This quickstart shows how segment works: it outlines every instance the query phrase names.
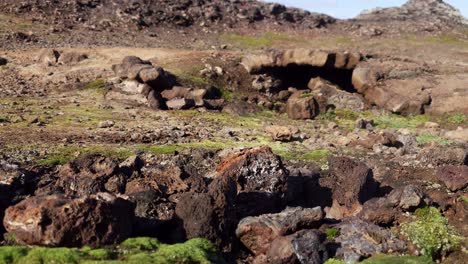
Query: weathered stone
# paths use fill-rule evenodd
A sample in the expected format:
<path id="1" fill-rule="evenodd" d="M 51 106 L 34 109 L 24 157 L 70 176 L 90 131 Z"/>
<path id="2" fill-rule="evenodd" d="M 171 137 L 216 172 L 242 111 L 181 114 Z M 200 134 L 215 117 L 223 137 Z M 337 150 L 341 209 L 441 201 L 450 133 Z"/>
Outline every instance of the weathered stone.
<path id="1" fill-rule="evenodd" d="M 339 236 L 335 238 L 335 242 L 338 243 L 339 247 L 336 252 L 336 256 L 344 259 L 345 263 L 355 263 L 362 259 L 373 255 L 380 254 L 402 252 L 406 251 L 406 244 L 397 238 L 388 230 L 373 224 L 368 223 L 358 219 L 352 219 L 336 225 L 339 230 Z"/>
<path id="2" fill-rule="evenodd" d="M 454 191 L 462 190 L 468 186 L 468 166 L 461 166 L 448 165 L 437 168 L 436 175 L 439 180 L 442 181 L 449 190 Z"/>
<path id="3" fill-rule="evenodd" d="M 6 210 L 4 224 L 8 232 L 13 235 L 18 242 L 30 245 L 78 247 L 85 245 L 96 246 L 118 243 L 132 235 L 132 223 L 134 215 L 132 203 L 121 198 L 117 198 L 107 193 L 100 193 L 85 198 L 71 199 L 56 195 L 35 197 L 28 198 Z"/>
<path id="4" fill-rule="evenodd" d="M 148 95 L 147 99 L 148 105 L 151 108 L 157 110 L 163 110 L 167 109 L 167 107 L 166 103 L 158 92 L 152 90 Z"/>
<path id="5" fill-rule="evenodd" d="M 161 94 L 162 97 L 167 100 L 171 100 L 179 98 L 185 98 L 188 93 L 189 93 L 190 89 L 190 88 L 178 86 L 175 86 L 171 89 L 162 91 Z"/>
<path id="6" fill-rule="evenodd" d="M 58 64 L 71 66 L 76 64 L 87 59 L 88 59 L 88 55 L 83 53 L 72 51 L 68 51 L 70 52 L 63 52 L 58 59 Z"/>
<path id="7" fill-rule="evenodd" d="M 285 50 L 273 50 L 263 54 L 246 56 L 241 63 L 249 73 L 259 73 L 266 68 L 277 67 L 285 67 L 289 65 L 306 65 L 316 67 L 324 67 L 329 66 L 344 69 L 353 69 L 360 60 L 361 56 L 358 54 L 330 52 L 308 49 L 289 49 Z"/>
<path id="8" fill-rule="evenodd" d="M 126 78 L 130 79 L 131 80 L 135 80 L 140 81 L 139 76 L 140 78 L 140 72 L 144 70 L 149 70 L 153 69 L 152 65 L 144 64 L 136 64 L 132 65 L 128 68 Z"/>
<path id="9" fill-rule="evenodd" d="M 292 119 L 312 119 L 316 117 L 319 113 L 318 106 L 313 96 L 300 91 L 293 94 L 288 100 L 286 105 L 286 109 L 288 116 Z"/>
<path id="10" fill-rule="evenodd" d="M 173 99 L 166 102 L 167 107 L 172 110 L 180 110 L 187 109 L 191 108 L 195 106 L 195 104 L 194 100 L 190 99 L 181 98 L 179 99 Z"/>
<path id="11" fill-rule="evenodd" d="M 148 84 L 139 83 L 138 81 L 134 80 L 124 80 L 123 82 L 115 86 L 124 92 L 126 93 L 133 94 L 141 94 L 145 96 L 147 96 L 152 89 Z"/>
<path id="12" fill-rule="evenodd" d="M 425 148 L 421 150 L 420 154 L 418 156 L 418 160 L 430 164 L 434 166 L 455 165 L 468 165 L 468 151 L 466 148 L 453 146 L 448 147 L 440 146 L 435 146 L 433 147 Z"/>
<path id="13" fill-rule="evenodd" d="M 114 126 L 115 124 L 115 122 L 110 120 L 105 120 L 107 121 L 100 121 L 97 126 L 99 128 L 109 128 Z"/>
<path id="14" fill-rule="evenodd" d="M 291 141 L 291 140 L 293 136 L 293 132 L 290 127 L 280 126 L 269 126 L 265 127 L 265 132 L 271 136 L 273 140 L 278 141 L 282 141 L 286 142 Z"/>
<path id="15" fill-rule="evenodd" d="M 198 193 L 190 192 L 181 194 L 176 207 L 176 215 L 182 222 L 182 227 L 187 238 L 192 238 L 201 237 L 209 239 L 219 245 L 227 245 L 231 242 L 233 234 L 233 230 L 238 221 L 235 215 L 234 204 L 234 200 L 237 192 L 235 181 L 231 178 L 217 178 L 210 184 L 208 193 Z"/>
<path id="16" fill-rule="evenodd" d="M 141 81 L 148 84 L 154 89 L 159 92 L 164 91 L 162 90 L 170 89 L 172 86 L 166 77 L 166 73 L 164 71 L 161 67 L 153 67 L 149 68 L 144 68 L 140 70 L 138 76 Z"/>
<path id="17" fill-rule="evenodd" d="M 247 216 L 257 215 L 274 212 L 278 212 L 283 205 L 285 196 L 287 191 L 287 180 L 288 172 L 284 167 L 280 158 L 271 151 L 270 147 L 257 147 L 259 148 L 245 149 L 234 153 L 222 160 L 216 169 L 218 178 L 227 178 L 232 179 L 237 183 L 238 194 L 235 201 L 236 209 L 238 218 L 241 219 Z"/>
<path id="18" fill-rule="evenodd" d="M 404 185 L 406 186 L 399 187 L 393 190 L 385 197 L 372 199 L 364 203 L 362 211 L 358 215 L 359 218 L 380 225 L 387 225 L 392 224 L 400 213 L 404 212 L 411 211 L 424 204 L 424 194 L 421 189 L 413 185 Z"/>
<path id="19" fill-rule="evenodd" d="M 321 264 L 329 257 L 326 249 L 322 242 L 320 233 L 316 230 L 301 230 L 294 234 L 284 237 L 279 237 L 272 242 L 266 254 L 266 263 L 277 264 L 289 264 L 300 263 Z"/>
<path id="20" fill-rule="evenodd" d="M 236 231 L 236 235 L 247 248 L 256 255 L 264 254 L 268 249 L 272 241 L 279 237 L 291 234 L 299 230 L 299 228 L 312 228 L 317 227 L 323 217 L 323 213 L 320 207 L 310 209 L 306 208 L 297 207 L 295 208 L 288 208 L 280 213 L 276 214 L 267 214 L 256 217 L 248 217 L 241 220 Z"/>
<path id="21" fill-rule="evenodd" d="M 37 61 L 38 63 L 43 65 L 46 66 L 51 66 L 56 65 L 58 60 L 60 56 L 60 54 L 58 51 L 51 49 L 43 49 L 38 56 Z"/>
<path id="22" fill-rule="evenodd" d="M 375 191 L 377 186 L 373 178 L 372 170 L 362 162 L 355 161 L 346 157 L 332 157 L 329 159 L 330 173 L 330 178 L 332 182 L 332 191 L 333 205 L 329 212 L 327 212 L 327 217 L 339 219 L 356 214 L 360 211 L 364 202 L 371 198 Z"/>
<path id="23" fill-rule="evenodd" d="M 106 191 L 105 184 L 114 174 L 117 174 L 118 165 L 111 159 L 97 155 L 85 155 L 62 166 L 57 173 L 58 178 L 55 184 L 56 187 L 61 189 L 66 193 L 64 194 L 82 196 L 94 194 L 100 192 Z"/>

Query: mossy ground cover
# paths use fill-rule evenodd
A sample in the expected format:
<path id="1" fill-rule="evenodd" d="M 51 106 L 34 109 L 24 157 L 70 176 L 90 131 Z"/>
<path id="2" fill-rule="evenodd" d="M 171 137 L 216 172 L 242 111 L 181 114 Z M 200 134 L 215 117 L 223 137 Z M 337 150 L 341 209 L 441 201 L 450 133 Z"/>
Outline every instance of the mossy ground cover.
<path id="1" fill-rule="evenodd" d="M 441 214 L 437 208 L 433 207 L 428 207 L 422 208 L 416 210 L 413 221 L 401 224 L 401 233 L 408 238 L 409 241 L 421 249 L 421 253 L 426 256 L 436 258 L 443 256 L 450 252 L 459 248 L 461 243 L 464 238 L 459 235 L 452 226 L 448 225 L 448 220 Z"/>
<path id="2" fill-rule="evenodd" d="M 163 244 L 154 238 L 141 237 L 139 238 L 132 238 L 125 241 L 120 246 L 97 249 L 92 249 L 88 247 L 79 248 L 55 248 L 12 246 L 8 246 L 0 247 L 0 264 L 73 264 L 94 263 L 98 264 L 111 263 L 137 263 L 141 264 L 158 263 L 164 264 L 175 263 L 191 263 L 196 264 L 225 263 L 218 253 L 216 248 L 212 243 L 205 239 L 197 238 L 189 240 L 184 243 L 169 245 Z"/>

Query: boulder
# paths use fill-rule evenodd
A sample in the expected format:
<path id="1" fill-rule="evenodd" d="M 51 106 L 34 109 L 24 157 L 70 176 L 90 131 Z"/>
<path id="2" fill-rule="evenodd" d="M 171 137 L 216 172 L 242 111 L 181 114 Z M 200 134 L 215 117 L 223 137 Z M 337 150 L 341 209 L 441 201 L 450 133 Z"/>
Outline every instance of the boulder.
<path id="1" fill-rule="evenodd" d="M 182 110 L 191 108 L 195 106 L 195 101 L 191 99 L 179 98 L 181 99 L 173 99 L 166 102 L 168 109 L 173 110 Z"/>
<path id="2" fill-rule="evenodd" d="M 190 90 L 190 88 L 178 86 L 175 86 L 171 89 L 162 91 L 161 94 L 162 97 L 167 100 L 171 100 L 179 98 L 185 98 L 189 92 Z"/>
<path id="3" fill-rule="evenodd" d="M 448 189 L 455 192 L 456 191 L 465 189 L 468 185 L 468 166 L 463 166 L 448 165 L 437 168 L 436 173 L 436 177 L 442 182 L 443 182 Z"/>
<path id="4" fill-rule="evenodd" d="M 216 168 L 216 173 L 218 178 L 224 178 L 233 179 L 237 184 L 238 195 L 236 197 L 235 203 L 239 220 L 247 216 L 257 215 L 279 211 L 284 204 L 284 200 L 287 190 L 287 180 L 288 172 L 285 168 L 279 156 L 275 155 L 269 147 L 259 147 L 238 151 L 233 153 L 221 161 Z"/>
<path id="5" fill-rule="evenodd" d="M 43 49 L 40 53 L 37 58 L 37 62 L 45 66 L 52 66 L 56 65 L 58 60 L 60 56 L 60 54 L 57 50 L 49 49 Z"/>
<path id="6" fill-rule="evenodd" d="M 141 83 L 135 80 L 124 80 L 123 82 L 115 86 L 120 90 L 125 93 L 132 94 L 140 94 L 146 97 L 152 89 L 148 84 Z"/>
<path id="7" fill-rule="evenodd" d="M 406 249 L 406 243 L 398 239 L 391 231 L 370 223 L 357 219 L 350 219 L 339 224 L 335 227 L 339 230 L 339 234 L 334 240 L 339 246 L 336 252 L 336 257 L 343 259 L 347 263 L 355 263 L 363 259 L 377 254 L 394 253 L 403 253 Z"/>
<path id="8" fill-rule="evenodd" d="M 286 109 L 288 116 L 292 119 L 312 119 L 316 117 L 319 113 L 318 105 L 314 98 L 312 94 L 305 93 L 302 91 L 298 91 L 289 97 L 286 105 Z"/>
<path id="9" fill-rule="evenodd" d="M 153 90 L 151 90 L 148 95 L 147 100 L 148 106 L 153 109 L 158 110 L 166 110 L 167 108 L 166 102 L 164 100 L 161 96 L 160 94 Z"/>
<path id="10" fill-rule="evenodd" d="M 408 79 L 398 79 L 384 78 L 388 71 L 393 67 L 390 62 L 371 62 L 369 63 L 364 63 L 353 71 L 352 82 L 355 89 L 359 93 L 370 103 L 378 106 L 394 113 L 402 114 L 406 115 L 411 114 L 421 114 L 425 112 L 425 107 L 431 103 L 431 96 L 426 90 L 433 82 L 425 78 L 420 77 Z"/>
<path id="11" fill-rule="evenodd" d="M 341 69 L 354 69 L 361 58 L 361 54 L 356 54 L 344 52 L 329 52 L 320 50 L 304 49 L 288 49 L 284 50 L 271 50 L 265 53 L 257 55 L 251 55 L 244 57 L 241 63 L 249 73 L 262 73 L 265 69 L 275 67 L 286 67 L 289 65 L 304 65 L 316 67 L 327 67 Z"/>
<path id="12" fill-rule="evenodd" d="M 124 199 L 116 197 L 106 193 L 100 193 L 84 198 L 74 199 L 56 195 L 30 197 L 7 209 L 4 220 L 5 227 L 10 234 L 15 237 L 16 241 L 23 244 L 32 245 L 78 247 L 86 245 L 93 246 L 99 246 L 118 243 L 132 235 L 132 223 L 134 215 L 132 203 Z"/>
<path id="13" fill-rule="evenodd" d="M 112 66 L 112 69 L 116 75 L 117 76 L 124 79 L 128 77 L 128 73 L 133 65 L 151 65 L 150 61 L 145 61 L 135 56 L 128 56 L 123 59 L 121 64 L 117 64 Z"/>
<path id="14" fill-rule="evenodd" d="M 311 209 L 307 208 L 295 207 L 297 208 L 288 208 L 280 213 L 274 214 L 267 214 L 256 217 L 247 217 L 241 220 L 237 226 L 236 235 L 239 239 L 250 251 L 256 255 L 265 254 L 273 241 L 279 237 L 291 234 L 303 228 L 314 228 L 318 226 L 323 217 L 323 212 L 320 207 L 312 208 Z"/>
<path id="15" fill-rule="evenodd" d="M 238 221 L 235 215 L 235 197 L 237 193 L 237 189 L 235 181 L 231 178 L 215 178 L 210 185 L 208 192 L 204 193 L 187 192 L 180 195 L 179 200 L 176 206 L 176 214 L 182 223 L 183 232 L 188 239 L 192 238 L 201 237 L 209 239 L 220 246 L 225 246 L 230 244 L 232 240 L 235 227 Z"/>
<path id="16" fill-rule="evenodd" d="M 370 199 L 377 189 L 377 186 L 373 178 L 372 170 L 365 164 L 347 157 L 331 157 L 329 160 L 329 168 L 330 178 L 328 179 L 331 183 L 333 203 L 332 207 L 327 213 L 327 217 L 339 219 L 357 214 L 361 209 L 364 202 Z"/>
<path id="17" fill-rule="evenodd" d="M 79 63 L 80 62 L 85 60 L 88 59 L 88 55 L 87 54 L 74 51 L 70 51 L 68 52 L 63 52 L 58 59 L 58 64 L 63 65 L 71 66 Z"/>
<path id="18" fill-rule="evenodd" d="M 292 264 L 297 263 L 320 264 L 324 263 L 328 257 L 328 253 L 323 241 L 321 234 L 316 230 L 302 230 L 288 236 L 279 237 L 272 242 L 266 254 L 266 263 L 275 264 Z"/>
<path id="19" fill-rule="evenodd" d="M 430 164 L 435 167 L 447 165 L 468 165 L 468 149 L 463 147 L 451 146 L 432 146 L 434 147 L 423 148 L 418 155 L 417 159 L 424 163 Z"/>
<path id="20" fill-rule="evenodd" d="M 106 191 L 107 191 L 105 186 L 108 180 L 113 176 L 124 178 L 124 175 L 118 175 L 118 164 L 111 159 L 98 155 L 84 155 L 62 166 L 57 173 L 57 181 L 55 184 L 56 188 L 62 189 L 65 194 L 70 195 L 84 196 Z"/>
<path id="21" fill-rule="evenodd" d="M 166 89 L 170 89 L 172 86 L 168 80 L 165 71 L 160 67 L 144 67 L 141 71 L 140 69 L 138 76 L 141 81 L 149 85 L 154 89 L 159 92 L 160 92 Z"/>
<path id="22" fill-rule="evenodd" d="M 319 104 L 321 109 L 326 110 L 331 108 L 336 109 L 350 109 L 358 112 L 362 112 L 367 107 L 363 99 L 359 94 L 355 93 L 351 93 L 340 89 L 336 86 L 324 81 L 319 77 L 311 79 L 309 83 L 309 87 L 317 97 L 323 97 L 317 100 Z M 320 105 L 324 103 L 327 105 Z"/>
<path id="23" fill-rule="evenodd" d="M 291 128 L 289 127 L 272 125 L 274 126 L 268 126 L 264 129 L 266 133 L 270 135 L 273 140 L 287 142 L 292 140 L 293 136 L 293 132 Z"/>
<path id="24" fill-rule="evenodd" d="M 425 204 L 425 195 L 419 187 L 412 185 L 406 185 L 393 189 L 386 197 L 378 198 L 374 198 L 364 203 L 362 211 L 358 215 L 359 218 L 379 225 L 390 225 L 395 221 L 398 215 L 404 212 L 413 211 L 420 206 Z"/>

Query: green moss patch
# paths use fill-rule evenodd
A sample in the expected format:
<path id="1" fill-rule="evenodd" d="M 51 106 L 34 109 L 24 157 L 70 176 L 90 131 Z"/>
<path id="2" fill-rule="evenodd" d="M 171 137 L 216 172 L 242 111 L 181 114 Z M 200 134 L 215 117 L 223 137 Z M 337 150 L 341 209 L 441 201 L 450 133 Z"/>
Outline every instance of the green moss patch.
<path id="1" fill-rule="evenodd" d="M 419 145 L 425 145 L 431 143 L 435 143 L 439 145 L 448 145 L 452 142 L 451 141 L 442 137 L 433 135 L 429 133 L 422 133 L 416 137 L 416 139 Z"/>
<path id="2" fill-rule="evenodd" d="M 120 246 L 109 248 L 92 249 L 89 247 L 84 247 L 80 249 L 72 248 L 55 248 L 10 246 L 0 247 L 0 264 L 90 264 L 94 263 L 98 264 L 111 263 L 136 263 L 140 264 L 149 263 L 159 263 L 163 264 L 182 263 L 200 264 L 219 263 L 225 263 L 218 253 L 216 248 L 210 241 L 201 238 L 197 238 L 189 240 L 184 243 L 169 245 L 162 244 L 156 238 L 140 237 L 127 239 Z"/>
<path id="3" fill-rule="evenodd" d="M 414 221 L 401 224 L 401 233 L 409 239 L 416 246 L 421 249 L 421 253 L 426 256 L 435 258 L 437 257 L 447 255 L 445 254 L 459 248 L 462 240 L 453 227 L 448 224 L 448 220 L 439 212 L 437 208 L 431 207 L 427 207 L 425 208 L 417 209 L 414 216 Z"/>

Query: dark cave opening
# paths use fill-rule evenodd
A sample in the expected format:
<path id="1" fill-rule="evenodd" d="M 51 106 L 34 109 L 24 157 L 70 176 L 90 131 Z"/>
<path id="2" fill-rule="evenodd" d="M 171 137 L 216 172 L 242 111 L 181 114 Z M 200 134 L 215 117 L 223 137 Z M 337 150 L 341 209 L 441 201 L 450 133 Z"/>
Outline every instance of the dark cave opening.
<path id="1" fill-rule="evenodd" d="M 324 67 L 318 67 L 307 65 L 290 64 L 290 65 L 283 67 L 278 66 L 276 67 L 268 67 L 263 69 L 262 73 L 272 76 L 273 78 L 281 80 L 282 84 L 279 90 L 284 90 L 293 87 L 301 90 L 308 89 L 308 83 L 313 78 L 319 77 L 330 82 L 331 83 L 340 87 L 341 89 L 351 93 L 357 92 L 352 83 L 352 79 L 353 69 L 338 69 L 328 65 Z"/>

